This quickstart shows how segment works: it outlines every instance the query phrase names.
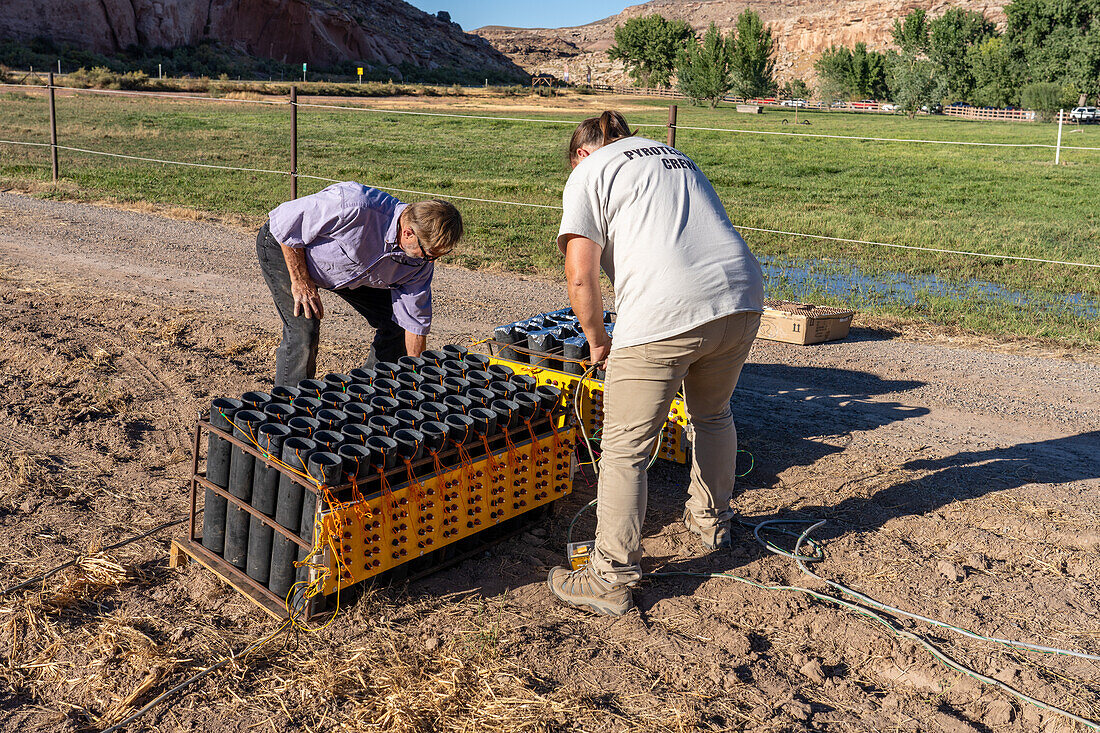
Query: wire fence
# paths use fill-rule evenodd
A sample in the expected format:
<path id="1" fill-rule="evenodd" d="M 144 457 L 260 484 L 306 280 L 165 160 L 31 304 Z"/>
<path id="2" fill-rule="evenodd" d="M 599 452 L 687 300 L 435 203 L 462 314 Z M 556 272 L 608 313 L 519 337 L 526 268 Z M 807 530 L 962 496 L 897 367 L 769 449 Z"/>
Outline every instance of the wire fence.
<path id="1" fill-rule="evenodd" d="M 209 101 L 288 106 L 295 121 L 298 108 L 326 109 L 371 114 L 404 115 L 530 124 L 577 125 L 581 120 L 500 116 L 402 110 L 300 101 L 293 89 L 289 100 L 230 99 L 198 95 L 55 87 L 51 74 L 46 86 L 19 84 L 0 84 L 0 87 L 33 89 L 47 92 L 50 101 L 51 142 L 0 140 L 5 145 L 50 148 L 54 162 L 53 178 L 58 179 L 57 151 L 61 151 L 157 164 L 282 176 L 290 177 L 295 197 L 297 178 L 335 183 L 341 180 L 301 173 L 297 169 L 297 125 L 292 123 L 291 164 L 287 170 L 233 166 L 141 156 L 63 145 L 57 142 L 54 103 L 55 90 L 76 93 L 119 95 L 133 97 L 168 98 L 181 101 Z M 648 128 L 667 128 L 670 145 L 674 144 L 676 131 L 682 130 L 755 135 L 766 135 L 888 143 L 954 145 L 971 147 L 1030 148 L 1100 152 L 1100 147 L 1068 146 L 1039 143 L 1012 143 L 875 137 L 678 125 L 672 108 L 668 124 L 646 123 L 633 126 Z M 1100 264 L 945 248 L 937 248 L 749 226 L 735 222 L 734 226 L 740 230 L 825 241 L 979 258 L 1026 262 L 1084 268 L 1100 269 Z M 554 210 L 561 210 L 561 206 L 398 188 L 382 184 L 364 182 L 374 188 L 399 193 L 499 205 Z"/>

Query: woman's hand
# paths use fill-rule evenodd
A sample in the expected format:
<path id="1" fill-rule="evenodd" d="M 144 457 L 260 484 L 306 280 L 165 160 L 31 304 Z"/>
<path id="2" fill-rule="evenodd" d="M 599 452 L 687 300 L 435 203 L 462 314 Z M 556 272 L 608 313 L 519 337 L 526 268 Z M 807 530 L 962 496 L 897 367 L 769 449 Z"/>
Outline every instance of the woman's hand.
<path id="1" fill-rule="evenodd" d="M 605 361 L 609 355 L 611 348 L 611 340 L 607 339 L 605 343 L 598 344 L 590 344 L 590 361 L 594 364 L 599 364 Z"/>

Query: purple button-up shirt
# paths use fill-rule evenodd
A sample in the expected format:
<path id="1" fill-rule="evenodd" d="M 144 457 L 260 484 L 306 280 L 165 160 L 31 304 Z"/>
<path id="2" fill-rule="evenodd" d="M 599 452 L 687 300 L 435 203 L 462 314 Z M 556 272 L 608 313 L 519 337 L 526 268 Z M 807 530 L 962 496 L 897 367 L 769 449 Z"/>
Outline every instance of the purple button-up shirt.
<path id="1" fill-rule="evenodd" d="M 419 335 L 429 334 L 432 316 L 431 283 L 434 272 L 434 263 L 406 255 L 397 245 L 399 216 L 407 205 L 381 191 L 353 182 L 344 182 L 332 185 L 315 194 L 284 203 L 269 213 L 269 226 L 272 236 L 282 245 L 305 248 L 307 270 L 318 286 L 329 289 L 357 288 L 361 286 L 391 289 L 394 321 L 408 332 Z"/>

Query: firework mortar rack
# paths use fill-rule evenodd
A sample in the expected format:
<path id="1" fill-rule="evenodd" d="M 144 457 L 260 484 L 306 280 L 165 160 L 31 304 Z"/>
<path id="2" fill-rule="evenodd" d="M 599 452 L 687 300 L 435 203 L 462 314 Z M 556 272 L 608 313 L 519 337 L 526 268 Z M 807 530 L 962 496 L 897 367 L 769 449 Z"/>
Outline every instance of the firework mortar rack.
<path id="1" fill-rule="evenodd" d="M 532 378 L 540 385 L 546 385 L 561 391 L 564 409 L 568 415 L 580 414 L 585 435 L 597 442 L 603 422 L 604 381 L 602 370 L 588 374 L 584 360 L 589 356 L 589 348 L 585 337 L 571 309 L 565 308 L 494 328 L 493 337 L 485 342 L 491 355 L 491 363 Z M 682 394 L 677 395 L 672 403 L 656 449 L 656 457 L 683 464 L 689 463 L 692 440 L 692 430 Z M 609 335 L 614 332 L 614 313 L 605 312 L 604 322 Z M 579 396 L 579 405 L 575 407 L 574 402 Z"/>
<path id="2" fill-rule="evenodd" d="M 457 346 L 410 358 L 284 387 L 213 400 L 208 419 L 201 419 L 195 429 L 188 537 L 173 543 L 173 565 L 197 560 L 274 617 L 311 619 L 338 606 L 341 593 L 367 581 L 398 581 L 423 576 L 483 551 L 488 545 L 513 535 L 549 514 L 558 500 L 573 491 L 575 429 L 568 424 L 562 392 Z"/>

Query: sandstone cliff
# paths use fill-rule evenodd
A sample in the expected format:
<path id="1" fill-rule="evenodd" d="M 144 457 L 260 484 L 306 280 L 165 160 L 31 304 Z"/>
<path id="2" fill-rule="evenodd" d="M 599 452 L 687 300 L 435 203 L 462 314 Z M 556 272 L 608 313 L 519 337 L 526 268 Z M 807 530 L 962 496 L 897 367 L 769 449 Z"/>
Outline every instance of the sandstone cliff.
<path id="1" fill-rule="evenodd" d="M 778 46 L 777 75 L 781 81 L 797 77 L 808 79 L 813 77 L 813 61 L 832 44 L 851 46 L 861 41 L 877 51 L 888 47 L 894 20 L 917 8 L 923 8 L 938 16 L 953 6 L 980 12 L 1000 24 L 1005 20 L 1003 9 L 1009 0 L 654 0 L 645 4 L 629 7 L 619 14 L 584 26 L 553 29 L 525 29 L 488 26 L 474 31 L 530 73 L 549 73 L 562 78 L 567 70 L 573 82 L 584 81 L 589 70 L 595 83 L 630 83 L 620 64 L 608 61 L 606 52 L 614 43 L 615 26 L 635 17 L 657 13 L 669 19 L 684 19 L 700 32 L 713 21 L 724 30 L 732 29 L 738 15 L 748 7 L 756 11 L 773 30 Z"/>
<path id="2" fill-rule="evenodd" d="M 0 20 L 0 37 L 24 40 L 40 37 L 105 54 L 114 54 L 130 46 L 174 48 L 212 39 L 248 54 L 295 64 L 305 62 L 320 68 L 344 64 L 350 68 L 357 62 L 394 67 L 406 63 L 425 69 L 452 68 L 467 69 L 495 76 L 523 76 L 523 71 L 482 39 L 399 0 L 4 0 Z"/>

